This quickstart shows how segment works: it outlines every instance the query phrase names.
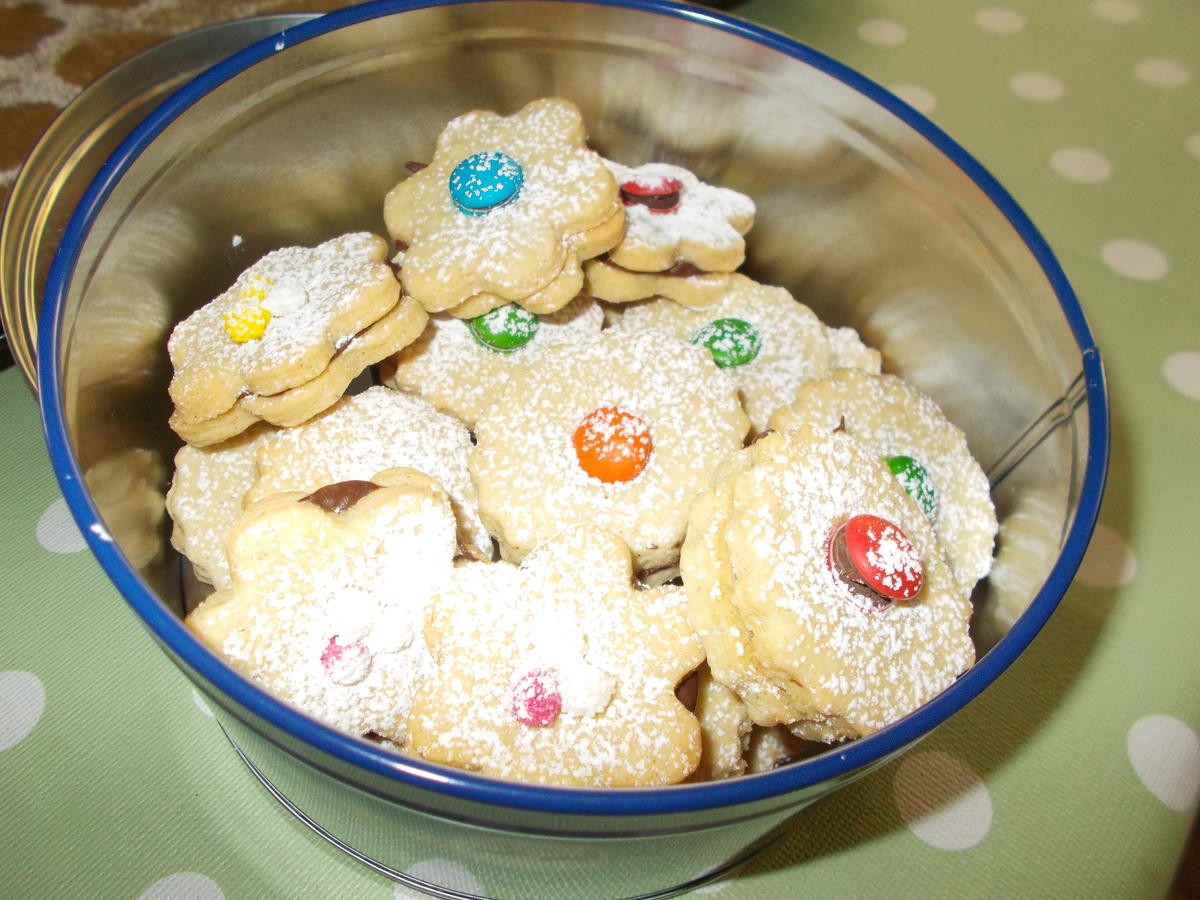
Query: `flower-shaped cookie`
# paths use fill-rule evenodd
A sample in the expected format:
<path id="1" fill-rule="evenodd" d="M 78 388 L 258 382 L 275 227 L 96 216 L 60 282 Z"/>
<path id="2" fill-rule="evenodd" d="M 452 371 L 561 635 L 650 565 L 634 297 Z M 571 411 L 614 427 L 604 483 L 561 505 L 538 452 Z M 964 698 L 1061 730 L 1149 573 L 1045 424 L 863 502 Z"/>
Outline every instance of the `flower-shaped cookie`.
<path id="1" fill-rule="evenodd" d="M 166 498 L 166 506 L 173 523 L 170 539 L 173 547 L 190 561 L 197 578 L 221 589 L 231 586 L 225 543 L 243 508 L 242 499 L 258 477 L 256 462 L 258 449 L 276 430 L 266 423 L 259 423 L 229 440 L 207 447 L 184 446 L 176 453 L 174 474 Z"/>
<path id="2" fill-rule="evenodd" d="M 212 595 L 185 619 L 187 626 L 242 674 L 322 722 L 356 735 L 379 735 L 403 747 L 407 742 L 407 717 L 413 694 L 431 667 L 423 635 L 423 618 L 430 593 L 450 575 L 455 545 L 455 521 L 445 494 L 432 479 L 411 469 L 395 469 L 374 474 L 369 480 L 331 484 L 311 493 L 291 492 L 270 496 L 249 507 L 236 525 L 229 544 L 231 586 Z"/>
<path id="3" fill-rule="evenodd" d="M 805 423 L 820 429 L 842 428 L 885 460 L 902 485 L 915 498 L 930 519 L 952 567 L 967 593 L 990 571 L 998 523 L 985 473 L 970 452 L 965 434 L 948 420 L 936 402 L 895 375 L 874 375 L 852 368 L 835 372 L 831 377 L 799 386 L 790 404 L 777 410 L 769 422 L 773 429 L 789 429 Z"/>
<path id="4" fill-rule="evenodd" d="M 457 567 L 448 585 L 435 593 L 426 620 L 426 634 L 435 669 L 415 696 L 409 720 L 412 750 L 428 759 L 489 774 L 553 784 L 630 787 L 677 783 L 696 767 L 701 749 L 698 721 L 675 696 L 676 685 L 704 659 L 687 617 L 683 589 L 671 586 L 639 590 L 633 583 L 629 550 L 617 536 L 597 528 L 578 525 L 536 548 L 519 568 L 506 563 L 470 563 Z"/>
<path id="5" fill-rule="evenodd" d="M 583 294 L 558 311 L 541 317 L 515 304 L 499 307 L 477 318 L 465 320 L 443 314 L 432 315 L 426 333 L 382 366 L 384 383 L 418 394 L 444 411 L 456 416 L 470 428 L 488 407 L 511 370 L 527 366 L 547 348 L 565 344 L 586 345 L 599 336 L 605 318 L 599 304 Z"/>
<path id="6" fill-rule="evenodd" d="M 864 346 L 852 329 L 832 329 L 822 324 L 810 308 L 794 299 L 785 288 L 760 284 L 743 275 L 734 273 L 716 304 L 702 310 L 691 309 L 665 298 L 614 310 L 612 328 L 623 331 L 665 330 L 680 339 L 708 347 L 717 365 L 730 373 L 741 392 L 746 411 L 755 429 L 761 432 L 773 411 L 792 400 L 797 387 L 807 381 L 828 376 L 837 366 L 857 362 L 877 373 L 881 363 L 879 353 Z"/>
<path id="7" fill-rule="evenodd" d="M 730 377 L 714 365 L 706 348 L 690 345 L 662 332 L 620 333 L 607 330 L 586 346 L 551 347 L 528 366 L 512 372 L 492 406 L 475 424 L 476 441 L 468 464 L 478 492 L 480 514 L 499 544 L 503 558 L 519 562 L 533 547 L 573 524 L 592 523 L 617 533 L 631 547 L 640 576 L 653 582 L 673 577 L 691 498 L 702 489 L 715 465 L 741 446 L 749 426 Z"/>
<path id="8" fill-rule="evenodd" d="M 736 776 L 744 773 L 747 767 L 745 756 L 752 724 L 746 707 L 733 691 L 713 678 L 707 665 L 702 665 L 695 674 L 696 697 L 693 711 L 700 725 L 702 749 L 700 765 L 688 780 L 693 781 L 707 781 Z"/>
<path id="9" fill-rule="evenodd" d="M 867 735 L 914 710 L 947 686 L 975 660 L 968 628 L 973 607 L 947 562 L 930 524 L 877 455 L 844 432 L 802 428 L 768 433 L 724 462 L 692 505 L 680 563 L 692 621 L 704 645 L 712 675 L 740 696 L 756 725 L 786 725 L 795 735 L 810 740 L 830 741 Z"/>
<path id="10" fill-rule="evenodd" d="M 638 272 L 661 272 L 681 263 L 688 263 L 704 272 L 732 272 L 743 263 L 745 251 L 744 235 L 754 223 L 755 205 L 749 197 L 730 189 L 706 184 L 685 168 L 664 163 L 650 163 L 631 168 L 612 161 L 605 161 L 617 180 L 626 212 L 626 233 L 621 242 L 607 253 L 608 259 L 621 267 Z"/>
<path id="11" fill-rule="evenodd" d="M 490 111 L 471 111 L 451 121 L 442 131 L 429 164 L 396 185 L 384 199 L 384 220 L 400 251 L 396 257 L 405 291 L 432 312 L 447 310 L 470 318 L 511 301 L 537 313 L 554 312 L 578 294 L 583 282 L 581 260 L 600 254 L 618 242 L 624 231 L 624 214 L 614 179 L 600 157 L 586 147 L 584 126 L 578 109 L 566 99 L 548 98 L 534 101 L 507 118 Z"/>
<path id="12" fill-rule="evenodd" d="M 706 308 L 719 299 L 731 273 L 744 261 L 745 247 L 743 236 L 753 223 L 756 205 L 747 197 L 733 190 L 706 184 L 685 168 L 663 163 L 652 163 L 633 168 L 607 161 L 618 182 L 626 212 L 627 226 L 624 240 L 606 254 L 585 264 L 586 288 L 595 298 L 621 303 L 662 295 L 694 308 Z"/>
<path id="13" fill-rule="evenodd" d="M 386 262 L 387 244 L 382 238 L 366 233 L 350 233 L 312 247 L 288 247 L 270 252 L 242 273 L 231 287 L 178 324 L 168 340 L 168 350 L 175 371 L 168 390 L 176 407 L 170 424 L 188 443 L 211 444 L 230 437 L 261 418 L 283 426 L 299 423 L 332 403 L 363 368 L 395 352 L 415 338 L 425 326 L 426 314 L 414 300 L 400 297 L 400 286 Z"/>
<path id="14" fill-rule="evenodd" d="M 262 444 L 257 454 L 258 478 L 245 494 L 244 504 L 279 491 L 312 491 L 324 484 L 351 479 L 368 478 L 372 472 L 395 467 L 410 467 L 432 476 L 448 494 L 459 524 L 459 538 L 464 553 L 479 558 L 492 558 L 492 542 L 477 512 L 476 496 L 466 464 L 472 446 L 470 433 L 462 423 L 418 397 L 378 385 L 359 394 L 345 396 L 322 414 L 297 427 L 278 431 Z"/>

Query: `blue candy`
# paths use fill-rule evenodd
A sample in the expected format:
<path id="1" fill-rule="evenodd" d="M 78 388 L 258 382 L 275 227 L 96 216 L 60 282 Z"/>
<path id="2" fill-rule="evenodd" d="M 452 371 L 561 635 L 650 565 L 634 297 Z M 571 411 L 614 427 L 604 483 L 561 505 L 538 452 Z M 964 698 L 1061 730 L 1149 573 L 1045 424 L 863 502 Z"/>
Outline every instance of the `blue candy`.
<path id="1" fill-rule="evenodd" d="M 450 176 L 448 185 L 451 196 L 460 211 L 469 216 L 484 215 L 514 201 L 519 195 L 523 185 L 524 177 L 522 168 L 514 159 L 498 151 L 484 151 L 467 157 L 456 165 Z"/>

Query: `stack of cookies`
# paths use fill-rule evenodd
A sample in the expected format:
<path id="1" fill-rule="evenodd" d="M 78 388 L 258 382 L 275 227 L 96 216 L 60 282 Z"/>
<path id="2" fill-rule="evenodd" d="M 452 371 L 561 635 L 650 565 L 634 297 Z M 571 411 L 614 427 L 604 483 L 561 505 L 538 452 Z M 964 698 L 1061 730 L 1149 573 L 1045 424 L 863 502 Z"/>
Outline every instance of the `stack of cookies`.
<path id="1" fill-rule="evenodd" d="M 759 772 L 884 727 L 925 703 L 973 663 L 970 592 L 989 571 L 997 525 L 987 482 L 960 432 L 930 399 L 882 368 L 882 358 L 851 329 L 830 327 L 782 287 L 760 284 L 741 271 L 756 207 L 750 198 L 667 163 L 619 164 L 589 149 L 581 112 L 567 100 L 549 97 L 507 116 L 477 110 L 454 119 L 382 201 L 388 238 L 354 233 L 266 254 L 227 290 L 178 325 L 171 337 L 173 428 L 183 440 L 168 498 L 173 544 L 212 590 L 185 622 L 217 655 L 268 691 L 329 725 L 437 763 L 543 784 L 649 786 Z"/>

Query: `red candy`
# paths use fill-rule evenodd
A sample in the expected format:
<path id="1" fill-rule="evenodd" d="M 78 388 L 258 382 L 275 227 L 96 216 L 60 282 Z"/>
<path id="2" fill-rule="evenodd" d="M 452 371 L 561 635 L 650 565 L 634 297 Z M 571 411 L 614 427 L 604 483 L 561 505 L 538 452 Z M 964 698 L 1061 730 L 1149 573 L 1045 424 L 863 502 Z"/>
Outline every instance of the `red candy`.
<path id="1" fill-rule="evenodd" d="M 683 186 L 680 179 L 664 177 L 650 184 L 630 180 L 620 185 L 621 199 L 626 206 L 637 204 L 645 206 L 653 213 L 661 214 L 675 212 L 679 207 L 679 195 Z"/>
<path id="2" fill-rule="evenodd" d="M 532 727 L 545 727 L 553 723 L 561 712 L 562 702 L 558 681 L 555 672 L 549 669 L 535 669 L 521 676 L 514 685 L 511 692 L 511 711 L 514 717 L 523 724 Z"/>
<path id="3" fill-rule="evenodd" d="M 917 551 L 908 537 L 897 525 L 875 515 L 861 514 L 853 517 L 842 526 L 846 551 L 850 562 L 861 577 L 865 585 L 884 597 L 893 600 L 910 600 L 919 593 L 923 584 L 923 566 Z"/>

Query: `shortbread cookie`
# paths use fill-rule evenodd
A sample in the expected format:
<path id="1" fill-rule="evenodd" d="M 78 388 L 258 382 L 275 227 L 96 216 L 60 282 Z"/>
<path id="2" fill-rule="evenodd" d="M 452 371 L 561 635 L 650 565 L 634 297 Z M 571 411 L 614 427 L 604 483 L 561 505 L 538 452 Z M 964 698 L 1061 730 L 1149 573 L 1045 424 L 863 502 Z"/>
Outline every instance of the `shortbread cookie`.
<path id="1" fill-rule="evenodd" d="M 741 775 L 747 770 L 746 753 L 752 725 L 747 709 L 734 692 L 713 678 L 706 663 L 696 671 L 696 700 L 693 711 L 700 723 L 702 746 L 701 760 L 689 781 L 710 781 Z"/>
<path id="2" fill-rule="evenodd" d="M 824 744 L 804 740 L 794 735 L 782 725 L 770 726 L 756 726 L 752 727 L 746 740 L 745 759 L 746 771 L 750 773 L 765 772 L 814 755 L 818 752 L 827 748 Z"/>
<path id="3" fill-rule="evenodd" d="M 701 751 L 698 721 L 675 697 L 676 686 L 703 661 L 701 648 L 687 620 L 684 590 L 671 586 L 640 590 L 633 582 L 629 550 L 618 537 L 601 529 L 577 525 L 534 549 L 519 568 L 506 563 L 468 563 L 457 567 L 448 586 L 436 592 L 427 614 L 426 635 L 436 668 L 415 697 L 408 725 L 414 751 L 427 759 L 489 774 L 548 784 L 629 787 L 678 783 L 695 768 Z"/>
<path id="4" fill-rule="evenodd" d="M 276 430 L 266 423 L 259 423 L 227 441 L 203 448 L 185 445 L 176 453 L 174 474 L 166 498 L 166 506 L 173 523 L 170 539 L 172 546 L 190 561 L 197 578 L 219 589 L 227 589 L 231 585 L 226 550 L 226 541 L 243 509 L 243 497 L 257 478 L 256 456 L 259 448 Z"/>
<path id="5" fill-rule="evenodd" d="M 764 429 L 773 411 L 792 400 L 797 387 L 807 381 L 827 377 L 836 366 L 854 360 L 878 373 L 880 366 L 880 354 L 865 347 L 851 329 L 830 329 L 822 323 L 810 308 L 794 299 L 785 288 L 760 284 L 741 274 L 734 273 L 718 301 L 704 310 L 693 310 L 667 299 L 657 299 L 618 309 L 613 315 L 613 328 L 624 331 L 665 330 L 680 339 L 708 347 L 716 363 L 730 373 L 741 392 L 743 403 L 756 432 Z"/>
<path id="6" fill-rule="evenodd" d="M 962 587 L 968 592 L 990 571 L 998 525 L 987 477 L 970 452 L 965 434 L 947 419 L 936 402 L 898 377 L 844 369 L 825 379 L 804 384 L 796 391 L 793 402 L 777 411 L 771 419 L 771 427 L 784 430 L 805 422 L 821 430 L 841 427 L 888 462 L 899 481 L 918 502 L 930 520 Z"/>
<path id="7" fill-rule="evenodd" d="M 266 396 L 247 394 L 240 398 L 228 412 L 203 421 L 191 420 L 177 409 L 171 419 L 171 427 L 192 446 L 203 447 L 227 440 L 260 420 L 288 428 L 303 423 L 341 398 L 351 383 L 368 366 L 379 361 L 396 349 L 407 345 L 423 331 L 427 318 L 423 309 L 410 298 L 404 298 L 379 321 L 351 339 L 319 376 L 304 384 L 278 394 Z"/>
<path id="8" fill-rule="evenodd" d="M 625 221 L 623 212 L 618 211 L 602 224 L 570 239 L 563 269 L 548 285 L 519 301 L 522 307 L 536 314 L 545 315 L 558 311 L 578 295 L 584 282 L 584 276 L 581 261 L 595 256 L 612 246 L 624 232 Z M 448 314 L 461 318 L 475 318 L 508 303 L 505 298 L 494 293 L 480 292 L 448 310 Z"/>
<path id="9" fill-rule="evenodd" d="M 604 252 L 619 241 L 624 231 L 624 213 L 613 177 L 600 156 L 586 147 L 583 120 L 575 105 L 559 97 L 534 101 L 507 118 L 490 111 L 473 111 L 455 118 L 442 130 L 430 163 L 393 187 L 384 201 L 384 220 L 400 251 L 396 257 L 404 289 L 432 312 L 451 310 L 472 317 L 508 302 L 516 302 L 538 313 L 549 313 L 569 302 L 582 288 L 581 260 Z"/>
<path id="10" fill-rule="evenodd" d="M 425 312 L 413 301 L 400 298 L 400 286 L 386 262 L 387 245 L 380 237 L 353 232 L 312 247 L 288 247 L 271 252 L 243 272 L 231 287 L 175 326 L 167 345 L 175 373 L 168 388 L 175 406 L 170 425 L 187 441 L 211 444 L 229 437 L 261 418 L 282 425 L 302 421 L 335 400 L 362 368 L 399 350 L 425 328 Z M 210 424 L 220 418 L 221 428 Z"/>
<path id="11" fill-rule="evenodd" d="M 624 238 L 606 254 L 610 261 L 628 270 L 655 273 L 685 262 L 704 272 L 732 272 L 743 263 L 745 255 L 744 235 L 754 223 L 755 205 L 749 197 L 730 189 L 707 184 L 685 168 L 665 163 L 652 163 L 629 167 L 613 161 L 606 161 L 617 181 L 626 213 L 626 230 Z"/>
<path id="12" fill-rule="evenodd" d="M 585 262 L 585 290 L 594 297 L 613 303 L 627 303 L 657 297 L 668 298 L 689 307 L 703 309 L 717 303 L 726 291 L 731 277 L 730 273 L 709 273 L 700 271 L 688 264 L 682 264 L 667 271 L 655 273 L 636 272 L 620 267 L 606 258 L 602 257 Z"/>
<path id="13" fill-rule="evenodd" d="M 916 709 L 948 685 L 975 660 L 968 628 L 972 606 L 948 565 L 930 524 L 876 453 L 845 433 L 806 427 L 767 434 L 720 465 L 706 491 L 693 502 L 680 564 L 692 619 L 704 645 L 713 676 L 741 697 L 756 725 L 782 724 L 804 739 L 830 741 L 867 735 Z"/>
<path id="14" fill-rule="evenodd" d="M 550 348 L 526 368 L 512 371 L 496 401 L 476 422 L 477 445 L 470 454 L 470 470 L 478 491 L 480 513 L 507 560 L 518 561 L 535 546 L 573 524 L 589 523 L 615 532 L 630 545 L 640 576 L 658 581 L 673 577 L 691 498 L 702 489 L 716 464 L 741 446 L 749 426 L 729 375 L 715 366 L 706 348 L 689 345 L 661 332 L 619 333 L 604 331 L 589 345 Z"/>
<path id="15" fill-rule="evenodd" d="M 231 586 L 210 596 L 185 620 L 188 627 L 243 675 L 322 722 L 355 735 L 384 737 L 403 748 L 407 743 L 407 718 L 414 691 L 431 669 L 423 634 L 423 615 L 432 589 L 450 576 L 455 545 L 455 520 L 444 492 L 431 478 L 408 468 L 377 473 L 367 480 L 327 485 L 312 493 L 288 492 L 267 497 L 250 506 L 236 524 L 229 545 Z"/>
<path id="16" fill-rule="evenodd" d="M 585 345 L 597 339 L 605 318 L 597 302 L 582 295 L 555 313 L 540 317 L 515 304 L 506 305 L 474 319 L 464 320 L 444 314 L 434 314 L 425 333 L 380 368 L 383 383 L 421 395 L 445 412 L 455 415 L 471 428 L 490 403 L 511 370 L 526 366 L 548 348 L 559 345 Z"/>
<path id="17" fill-rule="evenodd" d="M 464 552 L 476 558 L 491 559 L 493 544 L 478 515 L 475 493 L 466 466 L 471 445 L 470 433 L 461 422 L 441 412 L 421 398 L 376 385 L 359 394 L 344 397 L 322 414 L 299 426 L 277 432 L 257 451 L 258 478 L 246 493 L 245 504 L 279 491 L 312 491 L 325 484 L 352 479 L 368 479 L 373 472 L 400 466 L 414 468 L 434 478 L 449 495 L 459 526 L 459 538 Z"/>

